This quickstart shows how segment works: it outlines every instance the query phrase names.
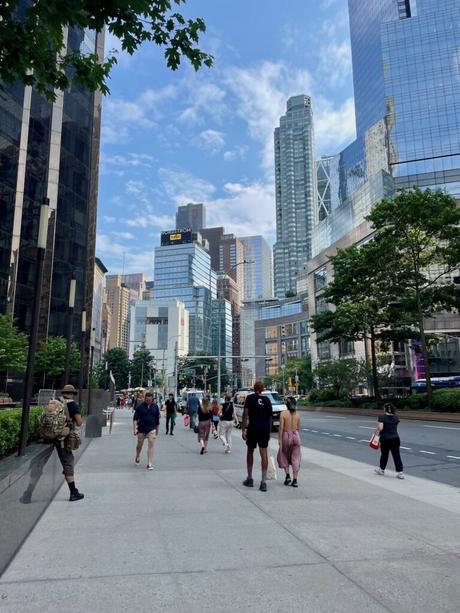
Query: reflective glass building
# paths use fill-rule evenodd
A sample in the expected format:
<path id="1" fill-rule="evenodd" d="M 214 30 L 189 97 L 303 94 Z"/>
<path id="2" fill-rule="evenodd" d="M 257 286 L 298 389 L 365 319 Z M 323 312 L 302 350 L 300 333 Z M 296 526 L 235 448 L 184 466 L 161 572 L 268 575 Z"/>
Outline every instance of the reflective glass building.
<path id="1" fill-rule="evenodd" d="M 311 255 L 311 241 L 316 199 L 316 170 L 314 152 L 313 119 L 310 96 L 298 95 L 290 98 L 287 102 L 287 113 L 280 118 L 280 126 L 275 129 L 274 139 L 275 161 L 276 229 L 276 242 L 274 246 L 274 276 L 275 296 L 282 298 L 289 292 L 296 292 L 296 276 Z"/>
<path id="2" fill-rule="evenodd" d="M 81 311 L 86 307 L 89 339 L 93 290 L 99 152 L 101 96 L 74 84 L 64 93 L 58 91 L 55 103 L 47 101 L 33 89 L 19 84 L 10 86 L 0 83 L 0 313 L 9 312 L 21 328 L 28 332 L 31 326 L 37 241 L 40 205 L 46 196 L 50 201 L 50 214 L 40 316 L 39 337 L 66 335 L 68 294 L 71 276 L 77 278 L 74 326 L 74 337 L 79 338 Z M 103 56 L 103 36 L 90 31 L 70 29 L 67 33 L 67 44 L 69 51 L 80 49 Z"/>
<path id="3" fill-rule="evenodd" d="M 244 293 L 243 300 L 246 301 L 273 297 L 272 251 L 268 243 L 262 235 L 255 235 L 257 236 L 240 237 L 240 240 L 243 245 L 244 253 L 244 261 L 247 263 L 242 267 L 244 276 Z"/>
<path id="4" fill-rule="evenodd" d="M 216 274 L 211 268 L 211 259 L 208 252 L 196 242 L 180 242 L 176 244 L 165 244 L 155 249 L 154 279 L 155 287 L 155 299 L 177 299 L 184 303 L 189 315 L 189 352 L 193 355 L 199 352 L 211 353 L 212 321 L 212 301 L 216 299 Z"/>
<path id="5" fill-rule="evenodd" d="M 458 49 L 460 38 L 460 3 L 455 0 L 439 2 L 432 0 L 349 0 L 349 6 L 357 134 L 357 139 L 339 154 L 321 159 L 317 164 L 317 177 L 319 193 L 315 215 L 312 255 L 316 255 L 360 225 L 374 204 L 385 197 L 391 197 L 397 189 L 418 186 L 444 189 L 455 197 L 460 198 L 460 57 Z"/>

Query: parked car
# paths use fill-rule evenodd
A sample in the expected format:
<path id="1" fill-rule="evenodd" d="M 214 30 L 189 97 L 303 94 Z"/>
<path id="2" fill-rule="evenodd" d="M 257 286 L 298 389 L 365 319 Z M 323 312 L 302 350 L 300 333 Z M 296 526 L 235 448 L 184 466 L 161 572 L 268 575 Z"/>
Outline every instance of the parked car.
<path id="1" fill-rule="evenodd" d="M 198 398 L 201 403 L 205 396 L 204 390 L 195 390 L 191 389 L 183 392 L 181 396 L 178 400 L 178 408 L 179 412 L 184 413 L 186 408 L 187 402 L 189 397 L 193 394 Z"/>
<path id="2" fill-rule="evenodd" d="M 273 417 L 272 428 L 274 431 L 278 430 L 280 422 L 280 415 L 282 411 L 287 410 L 287 407 L 282 396 L 275 391 L 265 390 L 261 394 L 268 397 L 271 401 L 273 410 Z M 244 405 L 247 396 L 253 392 L 249 390 L 240 390 L 234 395 L 233 402 L 239 422 L 239 427 L 241 427 Z"/>

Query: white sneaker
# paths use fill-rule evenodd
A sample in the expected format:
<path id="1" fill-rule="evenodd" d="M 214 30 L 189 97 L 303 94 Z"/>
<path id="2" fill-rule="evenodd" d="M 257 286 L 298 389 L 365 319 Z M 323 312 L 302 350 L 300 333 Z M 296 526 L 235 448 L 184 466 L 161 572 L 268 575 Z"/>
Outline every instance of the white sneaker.
<path id="1" fill-rule="evenodd" d="M 383 476 L 385 473 L 385 471 L 380 468 L 377 468 L 373 471 L 378 475 L 379 475 Z"/>
<path id="2" fill-rule="evenodd" d="M 405 479 L 405 476 L 403 472 L 400 472 L 396 474 L 396 478 L 401 479 Z"/>
<path id="3" fill-rule="evenodd" d="M 146 466 L 147 470 L 152 470 L 154 469 L 153 465 L 150 464 Z"/>

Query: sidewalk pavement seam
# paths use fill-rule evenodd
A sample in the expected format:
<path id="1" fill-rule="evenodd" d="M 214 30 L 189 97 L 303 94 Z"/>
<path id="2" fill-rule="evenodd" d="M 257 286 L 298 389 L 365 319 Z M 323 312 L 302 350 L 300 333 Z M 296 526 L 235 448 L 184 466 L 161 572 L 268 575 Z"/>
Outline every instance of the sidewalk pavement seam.
<path id="1" fill-rule="evenodd" d="M 254 500 L 249 497 L 249 495 L 243 492 L 221 474 L 221 471 L 217 470 L 216 473 L 233 489 L 244 498 L 248 501 L 267 517 L 296 540 L 309 549 L 324 560 L 324 564 L 327 565 L 335 570 L 348 581 L 349 581 L 359 590 L 365 594 L 377 604 L 390 613 L 396 613 L 391 609 L 390 609 L 375 597 L 375 595 L 364 587 L 356 582 L 353 578 L 349 576 L 340 568 L 323 554 L 318 551 L 313 545 L 308 542 L 308 539 L 304 539 L 292 531 L 286 526 L 281 523 L 263 508 Z"/>

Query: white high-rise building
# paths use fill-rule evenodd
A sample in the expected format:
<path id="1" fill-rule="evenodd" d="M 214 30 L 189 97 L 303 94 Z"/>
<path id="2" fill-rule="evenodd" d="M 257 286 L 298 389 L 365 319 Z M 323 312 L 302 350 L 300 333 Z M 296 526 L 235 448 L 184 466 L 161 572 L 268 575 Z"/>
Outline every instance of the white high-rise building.
<path id="1" fill-rule="evenodd" d="M 287 113 L 280 118 L 280 126 L 275 129 L 274 139 L 275 151 L 276 215 L 276 243 L 274 247 L 274 280 L 276 297 L 283 297 L 289 292 L 296 293 L 296 276 L 311 256 L 312 229 L 317 196 L 316 163 L 314 149 L 313 117 L 310 96 L 299 95 L 287 99 Z"/>
<path id="2" fill-rule="evenodd" d="M 273 298 L 273 276 L 272 251 L 268 243 L 262 235 L 242 237 L 238 238 L 243 245 L 243 255 L 245 263 L 241 268 L 243 272 L 244 280 L 244 292 L 242 300 L 247 301 L 269 298 Z"/>

